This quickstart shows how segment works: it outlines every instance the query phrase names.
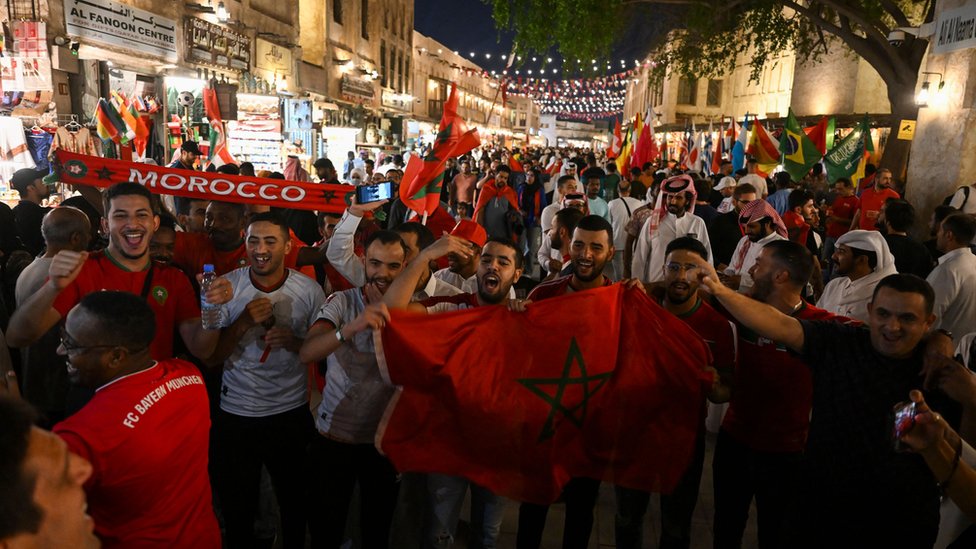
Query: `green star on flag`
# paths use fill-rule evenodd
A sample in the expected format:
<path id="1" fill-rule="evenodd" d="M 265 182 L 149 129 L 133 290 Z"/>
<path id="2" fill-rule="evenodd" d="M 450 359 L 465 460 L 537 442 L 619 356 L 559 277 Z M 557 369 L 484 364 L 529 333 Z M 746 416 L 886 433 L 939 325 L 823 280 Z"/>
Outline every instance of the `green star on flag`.
<path id="1" fill-rule="evenodd" d="M 794 181 L 800 181 L 809 171 L 812 166 L 821 159 L 821 155 L 816 146 L 803 130 L 791 109 L 790 108 L 788 115 L 784 132 L 780 142 L 780 151 L 783 156 L 783 166 Z"/>
<path id="2" fill-rule="evenodd" d="M 582 428 L 586 416 L 588 400 L 609 380 L 613 372 L 592 375 L 588 375 L 583 357 L 575 337 L 572 337 L 561 378 L 534 378 L 518 379 L 518 382 L 551 405 L 551 409 L 537 441 L 542 442 L 556 434 L 553 424 L 557 414 L 561 413 L 578 428 Z M 564 400 L 567 388 L 576 385 L 582 386 L 582 398 L 580 402 L 574 405 L 566 406 Z M 572 369 L 575 363 L 580 373 L 578 377 L 571 377 Z M 552 386 L 556 389 L 552 395 L 541 387 Z"/>

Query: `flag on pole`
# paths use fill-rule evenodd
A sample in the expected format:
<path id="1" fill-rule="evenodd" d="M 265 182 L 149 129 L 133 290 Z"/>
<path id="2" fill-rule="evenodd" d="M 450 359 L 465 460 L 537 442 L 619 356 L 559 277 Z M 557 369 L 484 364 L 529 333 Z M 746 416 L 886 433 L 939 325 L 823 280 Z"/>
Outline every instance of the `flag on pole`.
<path id="1" fill-rule="evenodd" d="M 755 120 L 752 126 L 746 153 L 756 159 L 760 175 L 765 176 L 772 173 L 780 161 L 781 154 L 779 148 L 779 142 L 768 132 L 760 121 Z"/>
<path id="2" fill-rule="evenodd" d="M 811 167 L 821 159 L 822 155 L 814 143 L 801 128 L 790 107 L 779 149 L 782 154 L 784 168 L 794 181 L 800 181 L 809 171 Z"/>
<path id="3" fill-rule="evenodd" d="M 538 302 L 526 313 L 514 313 L 500 306 L 483 306 L 455 313 L 420 315 L 394 311 L 382 334 L 374 337 L 381 373 L 398 388 L 387 409 L 376 437 L 376 445 L 400 471 L 431 472 L 464 477 L 496 494 L 524 502 L 551 503 L 571 477 L 587 477 L 642 491 L 668 493 L 675 487 L 691 459 L 703 413 L 704 394 L 711 382 L 703 366 L 709 362 L 709 348 L 686 324 L 666 312 L 641 291 L 617 285 Z M 566 315 L 567 310 L 586 310 L 587 315 Z M 507 340 L 504 346 L 493 345 L 500 338 Z"/>
<path id="4" fill-rule="evenodd" d="M 635 122 L 634 122 L 631 135 L 633 140 L 631 147 L 630 168 L 642 168 L 642 164 L 638 158 L 637 151 L 639 147 L 644 125 L 642 117 L 640 113 L 635 114 Z"/>
<path id="5" fill-rule="evenodd" d="M 422 160 L 416 155 L 411 156 L 404 173 L 399 190 L 399 196 L 406 206 L 419 214 L 432 214 L 439 206 L 441 189 L 444 176 L 444 167 L 448 158 L 459 156 L 466 153 L 479 146 L 481 142 L 476 129 L 468 129 L 464 121 L 457 113 L 459 99 L 457 93 L 456 84 L 452 83 L 449 97 L 444 106 L 438 134 L 430 151 Z"/>
<path id="6" fill-rule="evenodd" d="M 714 145 L 714 150 L 711 161 L 711 174 L 719 174 L 721 169 L 721 163 L 726 149 L 725 146 L 725 132 L 720 125 L 720 134 Z"/>
<path id="7" fill-rule="evenodd" d="M 701 132 L 696 132 L 693 128 L 692 137 L 691 149 L 689 153 L 688 166 L 690 170 L 701 173 L 702 169 L 702 136 Z"/>
<path id="8" fill-rule="evenodd" d="M 620 118 L 615 118 L 615 125 L 613 133 L 613 138 L 608 155 L 608 159 L 615 159 L 621 154 L 623 145 L 623 139 L 621 129 Z"/>
<path id="9" fill-rule="evenodd" d="M 209 87 L 203 89 L 203 99 L 206 116 L 208 117 L 210 125 L 210 138 L 209 157 L 208 161 L 216 168 L 226 164 L 236 164 L 237 162 L 231 154 L 227 146 L 226 129 L 221 116 L 215 90 Z"/>
<path id="10" fill-rule="evenodd" d="M 824 157 L 824 165 L 828 180 L 832 183 L 842 177 L 850 178 L 856 173 L 863 158 L 868 151 L 873 152 L 873 145 L 869 132 L 867 115 L 861 122 L 831 150 Z"/>
<path id="11" fill-rule="evenodd" d="M 130 139 L 127 133 L 127 126 L 113 105 L 101 97 L 97 105 L 95 114 L 96 122 L 96 130 L 99 136 L 103 141 L 116 140 L 123 145 L 128 144 Z"/>
<path id="12" fill-rule="evenodd" d="M 743 125 L 739 128 L 736 128 L 736 136 L 731 149 L 733 169 L 738 170 L 744 168 L 746 164 L 746 151 L 749 134 L 749 114 L 746 113 Z"/>
<path id="13" fill-rule="evenodd" d="M 632 152 L 632 134 L 633 128 L 629 128 L 624 135 L 624 141 L 622 146 L 620 155 L 615 160 L 619 173 L 623 176 L 627 174 L 630 164 L 630 160 Z"/>

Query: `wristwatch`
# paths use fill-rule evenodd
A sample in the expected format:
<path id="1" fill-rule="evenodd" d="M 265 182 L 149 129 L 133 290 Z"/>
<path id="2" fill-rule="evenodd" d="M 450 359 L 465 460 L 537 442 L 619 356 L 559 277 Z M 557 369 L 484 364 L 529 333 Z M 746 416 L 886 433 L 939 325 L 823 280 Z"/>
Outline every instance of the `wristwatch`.
<path id="1" fill-rule="evenodd" d="M 343 326 L 338 327 L 335 332 L 336 336 L 336 339 L 341 343 L 342 343 L 346 342 L 346 338 L 342 334 L 341 330 Z"/>

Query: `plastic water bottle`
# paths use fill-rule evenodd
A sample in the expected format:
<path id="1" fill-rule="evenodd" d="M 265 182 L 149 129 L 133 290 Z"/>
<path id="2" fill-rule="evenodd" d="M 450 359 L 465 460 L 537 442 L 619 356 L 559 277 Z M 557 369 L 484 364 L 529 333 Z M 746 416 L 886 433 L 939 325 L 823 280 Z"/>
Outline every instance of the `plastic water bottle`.
<path id="1" fill-rule="evenodd" d="M 200 287 L 201 311 L 201 322 L 204 329 L 212 330 L 222 328 L 224 309 L 223 305 L 213 304 L 209 303 L 205 296 L 211 285 L 217 277 L 212 264 L 205 264 L 203 268 L 203 275 Z"/>

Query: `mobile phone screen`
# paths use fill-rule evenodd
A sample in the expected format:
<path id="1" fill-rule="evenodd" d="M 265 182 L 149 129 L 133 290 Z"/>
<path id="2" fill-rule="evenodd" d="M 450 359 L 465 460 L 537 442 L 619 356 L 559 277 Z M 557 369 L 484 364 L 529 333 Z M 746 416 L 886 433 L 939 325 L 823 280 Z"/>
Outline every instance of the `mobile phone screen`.
<path id="1" fill-rule="evenodd" d="M 362 204 L 385 200 L 392 198 L 392 182 L 381 183 L 356 187 L 356 197 L 357 203 Z"/>
<path id="2" fill-rule="evenodd" d="M 916 405 L 912 402 L 908 402 L 900 405 L 896 408 L 894 415 L 893 434 L 896 441 L 897 441 L 914 426 L 916 413 Z"/>

